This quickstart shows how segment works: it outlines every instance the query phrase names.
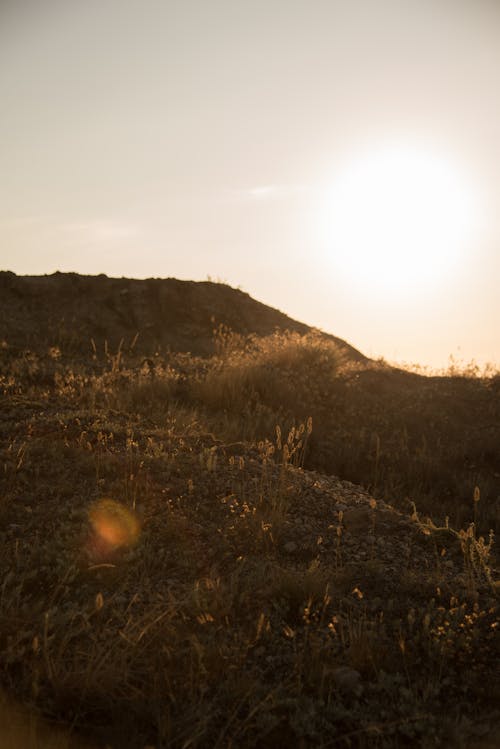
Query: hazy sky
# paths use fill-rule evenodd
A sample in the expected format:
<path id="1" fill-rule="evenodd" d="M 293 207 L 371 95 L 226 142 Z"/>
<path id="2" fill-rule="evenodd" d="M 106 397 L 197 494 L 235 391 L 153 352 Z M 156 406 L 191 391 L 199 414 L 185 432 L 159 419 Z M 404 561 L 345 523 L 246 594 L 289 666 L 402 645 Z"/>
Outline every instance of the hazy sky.
<path id="1" fill-rule="evenodd" d="M 116 276 L 222 279 L 296 318 L 344 338 L 371 356 L 443 366 L 451 354 L 464 360 L 500 361 L 500 1 L 494 0 L 0 0 L 0 267 L 21 274 L 44 274 L 57 270 Z"/>

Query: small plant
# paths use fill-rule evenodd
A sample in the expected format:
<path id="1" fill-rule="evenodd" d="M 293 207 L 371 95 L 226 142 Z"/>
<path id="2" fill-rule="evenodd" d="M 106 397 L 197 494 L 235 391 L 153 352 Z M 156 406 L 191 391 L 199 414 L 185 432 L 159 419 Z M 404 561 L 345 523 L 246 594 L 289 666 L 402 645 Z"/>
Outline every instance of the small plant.
<path id="1" fill-rule="evenodd" d="M 466 530 L 461 529 L 458 533 L 461 548 L 464 558 L 465 567 L 469 588 L 472 592 L 475 590 L 477 583 L 481 583 L 485 579 L 493 590 L 497 590 L 493 580 L 490 564 L 490 560 L 494 541 L 494 534 L 491 529 L 487 543 L 482 535 L 477 539 L 475 523 L 471 523 Z"/>
<path id="2" fill-rule="evenodd" d="M 470 523 L 466 529 L 461 529 L 457 531 L 450 527 L 448 518 L 446 518 L 444 526 L 440 527 L 435 525 L 429 517 L 425 521 L 421 521 L 413 503 L 413 510 L 412 519 L 417 523 L 424 534 L 432 538 L 434 542 L 444 544 L 458 541 L 463 557 L 468 589 L 471 594 L 476 594 L 478 585 L 486 581 L 491 588 L 495 592 L 497 588 L 492 574 L 491 561 L 494 544 L 494 531 L 490 530 L 487 542 L 483 536 L 477 536 L 476 527 L 476 522 Z M 479 490 L 476 486 L 473 494 L 474 504 L 474 517 L 476 517 L 476 508 L 480 498 Z M 440 557 L 436 545 L 436 557 Z M 441 546 L 443 552 L 445 547 Z"/>

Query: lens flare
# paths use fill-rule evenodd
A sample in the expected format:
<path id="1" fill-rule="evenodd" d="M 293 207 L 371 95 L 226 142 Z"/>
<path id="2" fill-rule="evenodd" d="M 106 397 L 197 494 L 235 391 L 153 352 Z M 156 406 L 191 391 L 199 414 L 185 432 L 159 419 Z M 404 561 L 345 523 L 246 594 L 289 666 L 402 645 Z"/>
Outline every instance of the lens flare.
<path id="1" fill-rule="evenodd" d="M 89 510 L 89 518 L 92 529 L 92 540 L 93 556 L 105 557 L 120 548 L 133 546 L 137 541 L 141 530 L 137 517 L 127 508 L 115 500 L 104 498 L 92 504 Z"/>

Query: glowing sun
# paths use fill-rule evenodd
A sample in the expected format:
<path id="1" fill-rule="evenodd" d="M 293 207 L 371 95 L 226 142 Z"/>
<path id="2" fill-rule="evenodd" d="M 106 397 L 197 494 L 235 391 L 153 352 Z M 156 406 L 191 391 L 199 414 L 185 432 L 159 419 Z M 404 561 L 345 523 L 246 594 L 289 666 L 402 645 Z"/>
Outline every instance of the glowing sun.
<path id="1" fill-rule="evenodd" d="M 355 282 L 392 295 L 399 293 L 408 296 L 413 291 L 442 284 L 449 273 L 460 266 L 474 220 L 474 199 L 464 180 L 448 162 L 429 153 L 403 148 L 383 148 L 360 157 L 339 173 L 327 196 L 324 215 L 326 240 L 329 257 L 337 272 L 349 283 Z"/>

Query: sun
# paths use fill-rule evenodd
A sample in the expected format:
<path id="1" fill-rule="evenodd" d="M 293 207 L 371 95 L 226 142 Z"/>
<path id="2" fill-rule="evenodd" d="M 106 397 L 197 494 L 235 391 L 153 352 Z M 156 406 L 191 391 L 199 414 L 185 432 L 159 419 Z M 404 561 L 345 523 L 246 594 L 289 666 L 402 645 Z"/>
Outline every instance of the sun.
<path id="1" fill-rule="evenodd" d="M 399 147 L 384 147 L 361 156 L 342 169 L 327 192 L 323 214 L 325 242 L 330 262 L 339 276 L 347 282 L 393 296 L 399 294 L 406 296 L 442 285 L 453 271 L 460 267 L 474 221 L 474 199 L 464 180 L 448 161 L 429 152 Z"/>

